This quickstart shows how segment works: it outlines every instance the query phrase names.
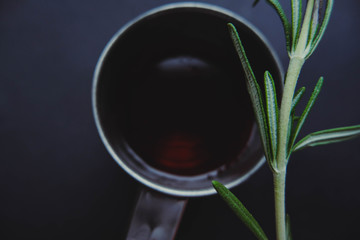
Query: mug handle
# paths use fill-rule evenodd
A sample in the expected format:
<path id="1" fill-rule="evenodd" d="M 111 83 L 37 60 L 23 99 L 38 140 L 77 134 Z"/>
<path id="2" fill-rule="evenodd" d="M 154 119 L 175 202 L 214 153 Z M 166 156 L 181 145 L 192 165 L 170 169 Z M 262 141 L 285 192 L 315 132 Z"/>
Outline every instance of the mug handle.
<path id="1" fill-rule="evenodd" d="M 130 225 L 130 226 L 126 240 L 165 240 L 174 239 L 177 230 L 188 199 L 177 198 L 165 195 L 146 188 L 141 191 Z"/>

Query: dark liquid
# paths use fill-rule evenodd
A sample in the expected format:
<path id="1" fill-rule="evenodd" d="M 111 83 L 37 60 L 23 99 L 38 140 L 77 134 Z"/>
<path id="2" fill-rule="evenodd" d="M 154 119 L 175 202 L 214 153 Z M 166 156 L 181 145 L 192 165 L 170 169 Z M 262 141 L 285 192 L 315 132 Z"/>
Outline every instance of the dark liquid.
<path id="1" fill-rule="evenodd" d="M 125 136 L 128 143 L 141 158 L 150 165 L 159 170 L 179 175 L 196 175 L 210 171 L 236 160 L 247 142 L 254 122 L 253 115 L 243 77 L 238 73 L 234 73 L 198 58 L 183 56 L 177 56 L 156 62 L 144 69 L 140 70 L 135 77 L 129 99 Z"/>

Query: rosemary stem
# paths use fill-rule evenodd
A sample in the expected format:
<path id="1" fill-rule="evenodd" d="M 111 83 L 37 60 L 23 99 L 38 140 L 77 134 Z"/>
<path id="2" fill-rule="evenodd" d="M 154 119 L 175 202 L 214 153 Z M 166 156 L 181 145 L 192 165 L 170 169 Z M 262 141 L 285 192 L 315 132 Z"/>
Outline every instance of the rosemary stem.
<path id="1" fill-rule="evenodd" d="M 280 108 L 279 125 L 278 150 L 277 155 L 277 167 L 280 173 L 281 172 L 285 171 L 286 166 L 286 162 L 288 134 L 289 129 L 288 129 L 290 117 L 292 102 L 296 85 L 300 72 L 305 60 L 301 57 L 293 56 L 290 60 L 285 82 Z"/>
<path id="2" fill-rule="evenodd" d="M 285 82 L 283 94 L 281 102 L 279 123 L 279 127 L 278 150 L 276 160 L 278 172 L 274 172 L 274 187 L 275 209 L 276 228 L 277 236 L 277 240 L 286 240 L 286 232 L 285 225 L 286 227 L 285 213 L 286 215 L 285 206 L 285 188 L 286 174 L 288 138 L 288 132 L 291 129 L 288 129 L 290 117 L 292 102 L 296 85 L 300 72 L 305 60 L 301 57 L 293 56 L 290 60 Z"/>
<path id="3" fill-rule="evenodd" d="M 285 183 L 286 173 L 284 170 L 284 172 L 274 175 L 274 186 L 275 208 L 276 230 L 277 236 L 277 240 L 286 240 L 286 223 L 285 214 L 286 216 L 285 207 Z"/>

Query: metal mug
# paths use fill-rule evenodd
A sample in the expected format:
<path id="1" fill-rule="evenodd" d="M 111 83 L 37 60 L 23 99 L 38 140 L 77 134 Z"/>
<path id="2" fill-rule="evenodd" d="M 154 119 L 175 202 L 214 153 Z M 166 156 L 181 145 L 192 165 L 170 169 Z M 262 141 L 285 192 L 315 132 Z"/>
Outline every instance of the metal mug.
<path id="1" fill-rule="evenodd" d="M 94 75 L 92 93 L 93 108 L 96 125 L 102 141 L 113 158 L 127 173 L 138 181 L 144 186 L 135 209 L 128 233 L 127 238 L 139 240 L 146 239 L 173 239 L 177 229 L 188 198 L 206 196 L 216 193 L 210 181 L 216 180 L 231 188 L 243 182 L 253 174 L 265 161 L 263 155 L 252 112 L 248 111 L 241 117 L 251 119 L 251 130 L 246 142 L 237 156 L 236 160 L 195 175 L 180 175 L 175 172 L 167 172 L 148 164 L 131 144 L 129 144 L 125 133 L 129 123 L 127 119 L 129 98 L 130 94 L 135 86 L 134 82 L 139 81 L 147 64 L 158 62 L 163 65 L 170 64 L 175 61 L 186 61 L 183 57 L 168 60 L 168 56 L 203 55 L 198 58 L 187 59 L 190 65 L 201 68 L 203 63 L 201 58 L 215 59 L 215 64 L 221 65 L 239 81 L 239 93 L 244 96 L 246 106 L 251 110 L 251 103 L 246 92 L 245 77 L 238 58 L 228 33 L 226 23 L 231 22 L 236 26 L 257 79 L 262 79 L 265 70 L 269 70 L 277 82 L 281 81 L 282 69 L 276 55 L 263 36 L 248 22 L 239 16 L 225 9 L 208 4 L 192 3 L 177 3 L 158 7 L 143 14 L 120 29 L 107 44 L 98 61 Z M 180 69 L 175 73 L 181 75 L 181 71 L 186 69 Z M 223 127 L 214 125 L 213 129 Z M 222 114 L 215 111 L 214 115 Z M 226 77 L 221 82 L 228 81 Z M 206 89 L 206 80 L 203 87 Z"/>

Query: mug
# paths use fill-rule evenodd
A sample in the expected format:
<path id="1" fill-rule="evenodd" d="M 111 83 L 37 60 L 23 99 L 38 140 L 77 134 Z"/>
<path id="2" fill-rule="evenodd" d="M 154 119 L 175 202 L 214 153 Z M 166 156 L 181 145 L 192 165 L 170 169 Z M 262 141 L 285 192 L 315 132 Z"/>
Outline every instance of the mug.
<path id="1" fill-rule="evenodd" d="M 143 187 L 130 224 L 127 239 L 173 239 L 177 229 L 188 198 L 207 196 L 216 192 L 212 186 L 212 180 L 216 180 L 231 188 L 245 181 L 265 162 L 249 96 L 246 89 L 245 76 L 229 35 L 226 23 L 231 22 L 236 26 L 257 79 L 263 79 L 264 71 L 269 70 L 278 84 L 282 78 L 282 68 L 276 55 L 264 37 L 248 22 L 239 16 L 223 8 L 201 3 L 177 3 L 158 7 L 143 14 L 127 24 L 116 33 L 106 46 L 99 59 L 94 74 L 92 96 L 94 117 L 99 134 L 107 150 L 124 171 L 141 183 Z"/>

